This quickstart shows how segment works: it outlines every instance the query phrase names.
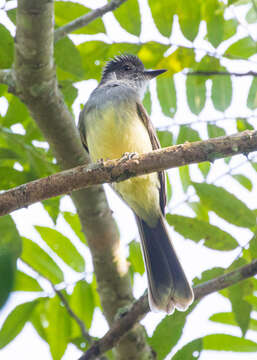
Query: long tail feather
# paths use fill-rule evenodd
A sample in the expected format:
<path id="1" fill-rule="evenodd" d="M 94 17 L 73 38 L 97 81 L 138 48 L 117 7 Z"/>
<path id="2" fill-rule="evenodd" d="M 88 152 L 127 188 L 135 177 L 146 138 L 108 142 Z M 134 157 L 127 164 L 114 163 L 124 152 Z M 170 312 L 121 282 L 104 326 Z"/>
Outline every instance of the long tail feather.
<path id="1" fill-rule="evenodd" d="M 179 261 L 166 228 L 163 217 L 161 214 L 157 225 L 153 228 L 148 225 L 145 221 L 136 216 L 141 238 L 143 252 L 148 278 L 148 293 L 150 306 L 153 311 L 160 310 L 170 313 L 172 313 L 176 307 L 180 310 L 186 310 L 193 300 L 193 293 Z"/>

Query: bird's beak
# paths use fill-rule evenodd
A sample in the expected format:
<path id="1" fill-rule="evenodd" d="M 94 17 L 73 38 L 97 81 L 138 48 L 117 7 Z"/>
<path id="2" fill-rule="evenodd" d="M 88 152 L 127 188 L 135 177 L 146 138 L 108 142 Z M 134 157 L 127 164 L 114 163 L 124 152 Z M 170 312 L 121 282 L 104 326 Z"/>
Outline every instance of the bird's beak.
<path id="1" fill-rule="evenodd" d="M 167 71 L 166 69 L 159 69 L 157 70 L 146 70 L 145 69 L 144 74 L 148 79 L 152 79 L 158 76 Z"/>

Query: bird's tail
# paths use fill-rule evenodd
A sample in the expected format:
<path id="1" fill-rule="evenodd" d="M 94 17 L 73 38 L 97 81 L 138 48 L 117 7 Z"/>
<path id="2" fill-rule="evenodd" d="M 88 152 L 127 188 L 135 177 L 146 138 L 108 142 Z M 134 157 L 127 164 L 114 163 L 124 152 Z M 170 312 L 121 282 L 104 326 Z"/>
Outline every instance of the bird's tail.
<path id="1" fill-rule="evenodd" d="M 145 221 L 136 216 L 140 234 L 144 258 L 148 280 L 148 293 L 150 308 L 154 311 L 161 310 L 171 314 L 174 310 L 174 308 L 185 311 L 192 302 L 193 300 L 193 292 L 191 287 L 188 282 L 170 239 L 165 225 L 163 216 L 161 214 L 157 224 L 153 229 Z"/>

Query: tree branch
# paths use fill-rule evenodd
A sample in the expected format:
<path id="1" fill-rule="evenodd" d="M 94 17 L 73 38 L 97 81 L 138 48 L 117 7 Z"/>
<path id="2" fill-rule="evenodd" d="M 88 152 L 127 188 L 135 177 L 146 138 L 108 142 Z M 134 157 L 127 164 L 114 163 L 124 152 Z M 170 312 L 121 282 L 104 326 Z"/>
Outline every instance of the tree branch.
<path id="1" fill-rule="evenodd" d="M 101 17 L 108 12 L 113 11 L 120 6 L 127 0 L 113 0 L 111 1 L 105 5 L 99 8 L 95 9 L 88 13 L 63 26 L 55 30 L 54 37 L 54 42 L 56 42 L 67 35 L 67 34 L 72 32 L 87 25 L 96 19 L 100 17 Z"/>
<path id="2" fill-rule="evenodd" d="M 86 341 L 90 344 L 92 344 L 93 340 L 93 339 L 86 330 L 85 326 L 83 322 L 74 312 L 71 308 L 68 302 L 65 297 L 60 290 L 56 289 L 56 287 L 51 282 L 52 287 L 54 291 L 60 299 L 70 316 L 75 320 L 79 327 L 81 331 L 81 334 L 85 341 Z"/>
<path id="3" fill-rule="evenodd" d="M 107 351 L 117 344 L 127 331 L 128 331 L 146 315 L 150 311 L 148 303 L 147 295 L 146 293 L 138 299 L 132 306 L 130 310 L 121 318 L 115 322 L 110 330 L 105 334 L 103 338 L 98 341 L 85 353 L 81 356 L 79 360 L 92 360 L 101 354 Z M 255 260 L 249 264 L 239 268 L 233 271 L 194 287 L 194 300 L 197 301 L 210 294 L 228 287 L 257 274 L 257 260 Z"/>
<path id="4" fill-rule="evenodd" d="M 56 79 L 56 71 L 53 58 L 54 10 L 54 0 L 44 0 L 36 1 L 28 0 L 18 0 L 15 51 L 15 75 L 17 92 L 20 98 L 27 106 L 32 117 L 34 118 L 51 148 L 61 168 L 66 169 L 90 162 L 83 147 L 73 118 L 67 108 L 59 91 Z M 97 186 L 71 193 L 71 195 L 77 210 L 92 255 L 99 293 L 104 314 L 110 326 L 113 322 L 118 308 L 128 306 L 133 301 L 133 297 L 126 259 L 121 250 L 118 230 L 107 202 L 103 189 Z M 149 360 L 153 358 L 150 348 L 146 341 L 144 327 L 138 326 L 119 343 L 116 349 L 118 357 L 123 358 L 129 357 L 136 360 L 140 360 L 149 355 Z M 138 341 L 135 347 L 135 337 Z"/>
<path id="5" fill-rule="evenodd" d="M 51 197 L 64 194 L 87 187 L 98 184 L 117 182 L 136 176 L 194 163 L 206 161 L 210 161 L 242 153 L 247 154 L 252 151 L 257 151 L 257 130 L 251 131 L 248 130 L 234 135 L 221 137 L 192 143 L 187 142 L 181 145 L 177 145 L 153 151 L 149 153 L 135 156 L 131 159 L 127 160 L 122 159 L 116 160 L 109 160 L 103 163 L 80 166 L 79 167 L 68 170 L 25 184 L 0 194 L 0 215 L 4 215 L 12 211 Z"/>
<path id="6" fill-rule="evenodd" d="M 236 77 L 252 76 L 257 77 L 257 72 L 251 71 L 249 71 L 245 73 L 230 72 L 224 71 L 196 71 L 192 72 L 187 72 L 186 75 L 189 76 L 238 76 Z"/>

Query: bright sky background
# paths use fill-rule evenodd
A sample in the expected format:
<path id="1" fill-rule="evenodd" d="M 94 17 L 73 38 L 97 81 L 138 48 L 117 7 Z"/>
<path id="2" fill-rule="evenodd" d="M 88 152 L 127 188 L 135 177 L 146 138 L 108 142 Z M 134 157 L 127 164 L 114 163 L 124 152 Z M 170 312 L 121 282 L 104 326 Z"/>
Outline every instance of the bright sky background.
<path id="1" fill-rule="evenodd" d="M 188 318 L 182 339 L 173 350 L 172 354 L 187 342 L 208 333 L 227 333 L 241 337 L 240 328 L 216 324 L 207 320 L 213 313 L 231 310 L 230 302 L 217 293 L 205 298 Z M 189 240 L 185 241 L 182 237 L 171 229 L 171 235 L 184 268 L 189 278 L 193 278 L 200 275 L 202 271 L 217 266 L 228 267 L 236 257 L 239 251 L 223 252 L 209 250 L 200 243 L 196 244 Z M 239 185 L 229 177 L 221 177 L 229 169 L 220 161 L 215 161 L 207 181 L 211 182 L 221 176 L 215 184 L 223 186 L 231 192 L 235 192 L 251 209 L 256 208 L 257 190 L 257 181 L 256 173 L 247 162 L 245 156 L 236 156 L 231 162 L 231 168 L 243 163 L 236 173 L 246 173 L 253 183 L 255 189 L 250 193 L 241 186 L 238 192 Z M 8 346 L 1 351 L 1 360 L 8 360 L 16 358 L 19 353 L 19 360 L 45 360 L 50 359 L 48 347 L 39 337 L 29 323 L 19 336 Z M 45 249 L 46 247 L 32 225 L 54 226 L 51 220 L 40 204 L 35 204 L 26 209 L 19 210 L 12 214 L 21 235 L 26 236 L 40 243 Z M 124 244 L 134 238 L 139 238 L 133 214 L 108 187 L 107 192 L 108 199 L 121 232 L 121 237 Z M 245 105 L 251 78 L 233 78 L 233 105 L 226 111 L 225 116 L 245 116 L 252 113 Z M 136 42 L 137 38 L 122 30 L 112 14 L 108 14 L 103 18 L 108 30 L 107 35 L 97 35 L 93 38 L 110 42 L 110 40 Z M 183 203 L 185 196 L 182 191 L 177 169 L 169 170 L 169 176 L 172 184 L 173 194 L 171 208 L 176 213 L 190 216 L 194 214 Z M 179 81 L 180 87 L 177 91 L 178 102 L 175 120 L 177 124 L 191 122 L 197 118 L 189 111 L 185 95 L 185 77 L 178 73 L 175 77 Z M 167 43 L 167 39 L 161 36 L 153 23 L 146 0 L 139 0 L 142 12 L 143 25 L 140 41 L 155 40 Z M 250 238 L 250 231 L 229 225 L 212 213 L 211 218 L 212 223 L 229 232 L 238 239 L 241 245 L 245 245 Z M 63 219 L 59 217 L 56 229 L 73 239 L 76 245 L 86 257 L 87 272 L 89 279 L 93 270 L 89 251 L 85 251 Z M 203 352 L 200 360 L 223 360 L 256 359 L 256 354 L 231 354 L 227 352 Z M 155 125 L 159 127 L 171 124 L 172 120 L 162 115 L 156 97 L 155 85 L 153 81 L 150 86 L 153 96 L 153 107 L 151 117 Z M 74 105 L 74 111 L 77 121 L 79 110 L 79 104 L 85 103 L 90 93 L 96 85 L 95 80 L 81 82 L 78 86 L 80 93 Z M 20 293 L 11 297 L 0 317 L 1 326 L 9 311 L 19 304 L 35 298 L 34 294 Z M 107 325 L 100 312 L 96 311 L 93 323 L 92 335 L 101 336 L 107 331 Z M 257 26 L 245 24 L 243 18 L 244 12 L 241 8 L 237 14 L 243 24 L 240 28 L 237 36 L 241 38 L 248 35 L 249 31 L 256 40 Z M 222 114 L 215 110 L 209 98 L 205 107 L 198 118 L 204 120 L 223 118 Z M 142 322 L 146 327 L 150 335 L 163 315 L 150 312 Z M 196 48 L 213 51 L 212 47 L 204 40 L 206 29 L 203 23 L 194 44 Z M 136 275 L 134 293 L 136 297 L 140 296 L 146 288 L 146 276 Z M 171 39 L 173 43 L 190 45 L 189 41 L 184 38 L 175 21 L 175 30 Z M 256 70 L 256 62 L 251 64 L 246 68 L 244 63 L 238 62 L 229 69 L 233 71 L 244 72 L 250 70 Z M 62 360 L 78 359 L 80 353 L 74 346 L 70 345 Z M 237 132 L 234 121 L 224 120 L 216 124 L 225 128 L 229 134 Z M 61 262 L 61 267 L 68 271 L 67 282 L 72 283 L 79 279 L 77 274 L 66 267 Z M 193 181 L 201 181 L 201 175 L 196 164 L 189 170 Z M 69 198 L 65 197 L 60 205 L 62 210 L 73 211 L 74 207 Z M 14 35 L 13 25 L 4 17 L 4 12 L 0 10 L 0 22 L 8 25 Z M 199 131 L 203 137 L 207 139 L 207 134 L 200 122 L 192 126 Z M 6 102 L 0 98 L 0 112 L 3 116 L 7 109 Z M 91 7 L 96 7 L 95 1 L 78 1 Z M 87 36 L 73 37 L 78 43 L 90 38 Z M 246 337 L 255 341 L 256 333 L 248 331 Z M 178 126 L 174 126 L 170 129 L 177 135 Z M 106 1 L 97 1 L 97 7 L 103 5 Z M 204 51 L 198 51 L 199 60 L 203 55 Z M 7 6 L 13 6 L 14 1 L 10 1 Z M 0 0 L 0 8 L 4 5 L 4 1 Z M 17 126 L 13 131 L 21 131 Z M 218 53 L 224 48 L 221 44 Z M 229 61 L 223 60 L 224 66 Z M 195 193 L 191 190 L 193 200 Z M 124 251 L 129 251 L 125 246 Z"/>

